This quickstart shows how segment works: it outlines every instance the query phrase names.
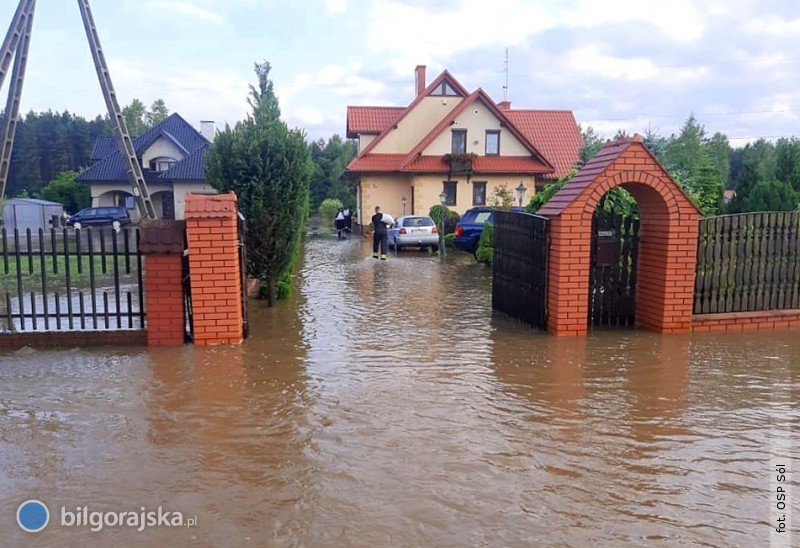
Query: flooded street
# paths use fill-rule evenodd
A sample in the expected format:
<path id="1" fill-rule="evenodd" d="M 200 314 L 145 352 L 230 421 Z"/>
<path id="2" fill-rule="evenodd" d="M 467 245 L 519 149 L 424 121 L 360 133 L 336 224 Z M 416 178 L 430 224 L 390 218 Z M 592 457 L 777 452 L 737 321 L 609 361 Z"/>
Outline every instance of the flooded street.
<path id="1" fill-rule="evenodd" d="M 800 332 L 793 330 L 667 337 L 631 331 L 600 332 L 586 339 L 552 337 L 491 314 L 491 271 L 464 257 L 441 264 L 436 256 L 409 250 L 384 262 L 371 259 L 366 242 L 311 238 L 292 301 L 273 309 L 251 306 L 251 336 L 242 347 L 31 351 L 0 354 L 0 537 L 2 546 L 505 546 L 685 546 L 766 546 L 774 526 L 772 453 L 790 451 L 794 542 L 800 544 Z M 60 527 L 61 507 L 120 512 L 163 508 L 197 518 L 197 527 L 148 529 Z M 51 515 L 50 527 L 34 535 L 21 532 L 14 518 L 19 503 L 33 497 L 48 504 Z"/>

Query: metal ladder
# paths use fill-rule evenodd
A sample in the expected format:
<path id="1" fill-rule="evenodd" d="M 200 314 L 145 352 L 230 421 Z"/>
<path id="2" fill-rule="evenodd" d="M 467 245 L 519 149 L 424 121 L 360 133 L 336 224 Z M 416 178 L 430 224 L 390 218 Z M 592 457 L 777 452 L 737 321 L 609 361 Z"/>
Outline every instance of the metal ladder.
<path id="1" fill-rule="evenodd" d="M 9 170 L 19 112 L 19 108 L 28 56 L 36 0 L 20 0 L 19 4 L 0 50 L 0 89 L 2 85 L 13 57 L 14 63 L 8 99 L 0 135 L 0 201 L 4 197 Z M 153 219 L 157 217 L 122 111 L 119 105 L 99 38 L 90 5 L 88 0 L 78 0 L 79 7 L 91 52 L 110 119 L 115 126 L 115 136 L 119 150 L 127 166 L 127 174 L 141 219 Z"/>

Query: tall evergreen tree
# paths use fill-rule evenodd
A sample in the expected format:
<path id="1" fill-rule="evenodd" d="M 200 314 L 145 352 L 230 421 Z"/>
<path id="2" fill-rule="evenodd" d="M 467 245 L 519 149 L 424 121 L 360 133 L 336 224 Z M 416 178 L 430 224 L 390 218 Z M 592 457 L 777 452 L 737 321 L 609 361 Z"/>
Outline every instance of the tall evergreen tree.
<path id="1" fill-rule="evenodd" d="M 258 86 L 251 86 L 249 101 L 252 111 L 245 120 L 220 132 L 208 153 L 206 166 L 208 178 L 217 189 L 224 192 L 233 191 L 237 194 L 239 207 L 247 221 L 247 274 L 267 283 L 269 305 L 274 304 L 277 296 L 277 282 L 287 272 L 298 252 L 308 211 L 309 187 L 313 166 L 303 132 L 299 130 L 290 130 L 280 117 L 280 108 L 269 73 L 271 68 L 269 62 L 255 64 Z"/>

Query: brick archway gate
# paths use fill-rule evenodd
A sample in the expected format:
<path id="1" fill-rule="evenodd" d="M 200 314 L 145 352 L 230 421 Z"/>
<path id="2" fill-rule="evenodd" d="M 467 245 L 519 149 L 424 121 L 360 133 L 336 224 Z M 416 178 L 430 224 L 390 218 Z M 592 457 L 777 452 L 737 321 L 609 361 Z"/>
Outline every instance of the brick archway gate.
<path id="1" fill-rule="evenodd" d="M 610 142 L 540 210 L 539 214 L 550 219 L 551 248 L 549 261 L 548 304 L 548 331 L 557 335 L 586 335 L 588 328 L 589 293 L 592 217 L 599 202 L 608 191 L 619 185 L 633 195 L 639 205 L 640 223 L 635 315 L 637 327 L 664 333 L 687 333 L 691 330 L 698 230 L 700 212 L 646 147 L 641 136 L 637 135 L 630 139 Z"/>

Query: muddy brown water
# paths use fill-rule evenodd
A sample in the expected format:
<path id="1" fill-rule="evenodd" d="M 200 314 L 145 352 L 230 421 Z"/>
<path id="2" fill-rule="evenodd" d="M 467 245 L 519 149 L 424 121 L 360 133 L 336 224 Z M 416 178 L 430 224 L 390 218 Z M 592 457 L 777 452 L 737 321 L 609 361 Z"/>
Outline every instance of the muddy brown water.
<path id="1" fill-rule="evenodd" d="M 772 467 L 776 453 L 789 453 L 794 541 L 800 541 L 800 406 L 800 331 L 788 330 L 730 335 L 661 336 L 629 331 L 598 332 L 586 339 L 553 338 L 491 313 L 489 269 L 453 256 L 442 266 L 435 256 L 411 251 L 384 262 L 372 260 L 365 242 L 310 238 L 293 300 L 271 310 L 256 304 L 251 309 L 252 336 L 243 347 L 24 351 L 0 355 L 0 546 L 605 546 L 768 546 L 774 524 Z M 61 507 L 116 512 L 159 508 L 197 518 L 196 528 L 107 528 L 61 527 Z M 15 524 L 16 507 L 31 497 L 44 501 L 50 509 L 51 522 L 42 533 L 26 534 Z"/>

